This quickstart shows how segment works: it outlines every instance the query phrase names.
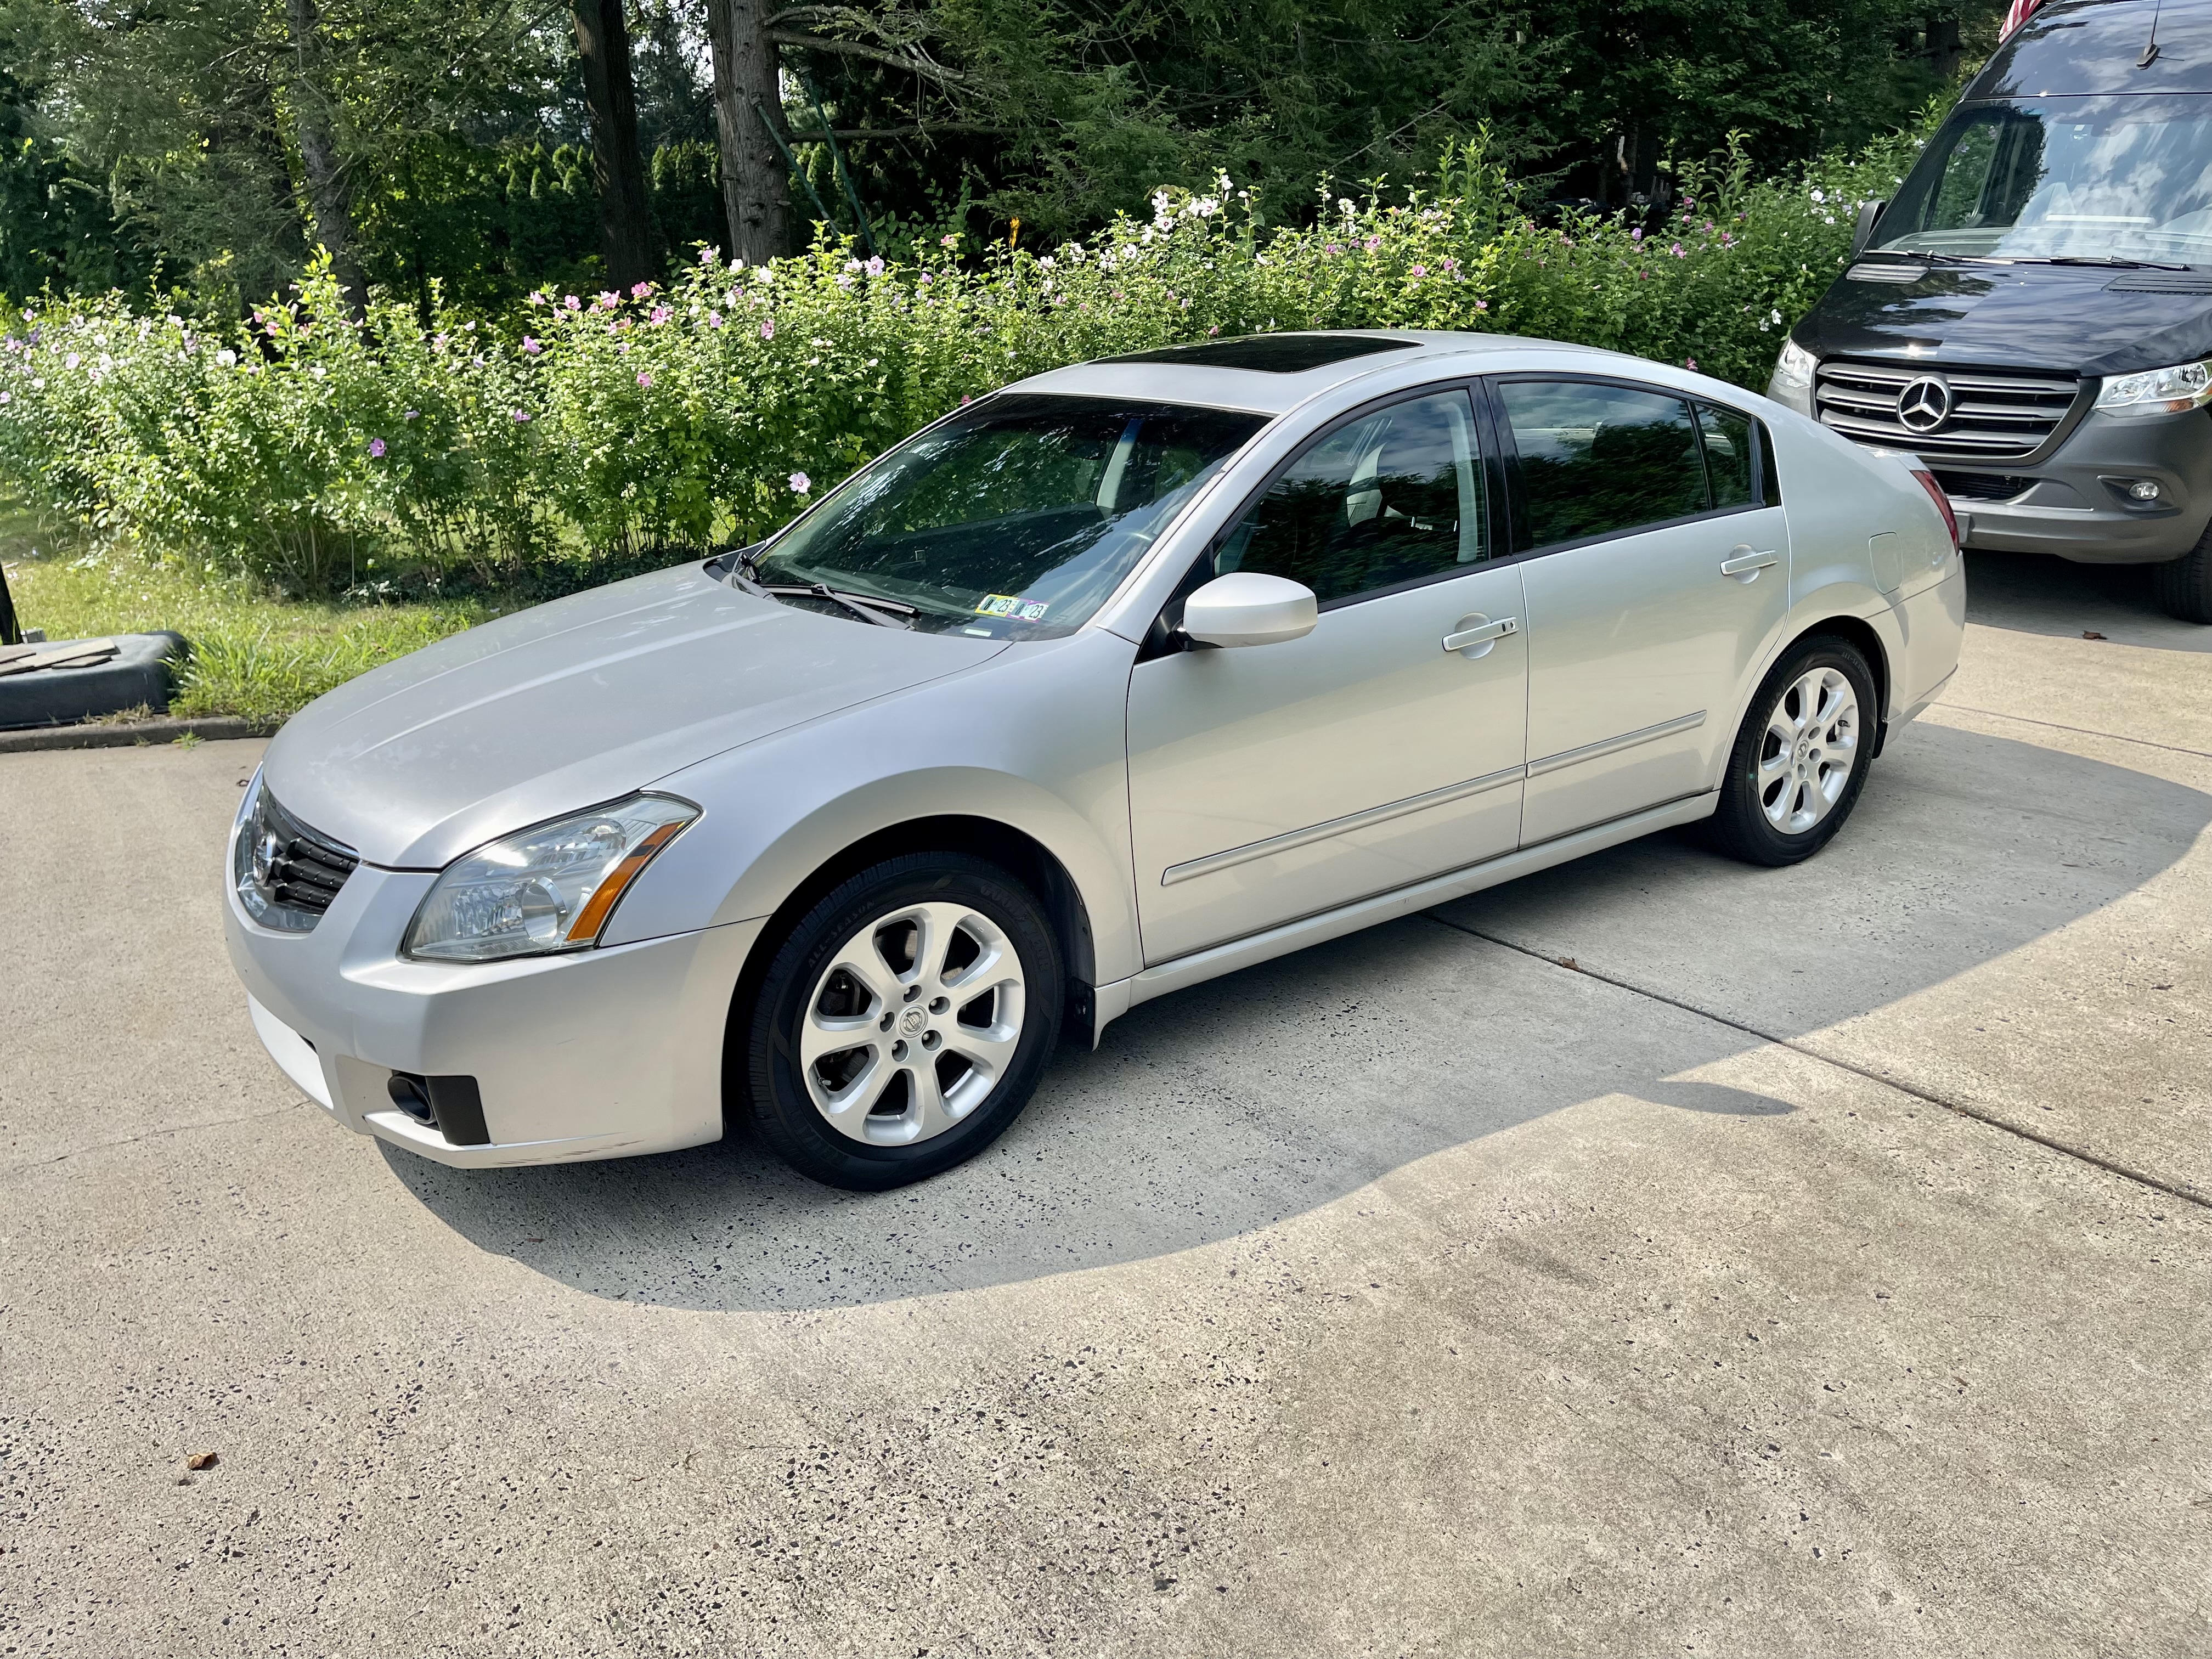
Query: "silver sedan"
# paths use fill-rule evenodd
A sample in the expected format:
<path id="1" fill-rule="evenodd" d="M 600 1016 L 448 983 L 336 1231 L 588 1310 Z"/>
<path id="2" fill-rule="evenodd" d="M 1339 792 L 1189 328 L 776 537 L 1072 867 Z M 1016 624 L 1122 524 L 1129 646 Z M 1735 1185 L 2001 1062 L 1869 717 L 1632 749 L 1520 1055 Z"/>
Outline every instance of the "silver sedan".
<path id="1" fill-rule="evenodd" d="M 1008 1127 L 1061 1039 L 1089 1042 L 1137 1002 L 1670 826 L 1695 825 L 1723 852 L 1766 866 L 1807 858 L 1843 826 L 1890 729 L 1919 712 L 1954 671 L 1963 625 L 1964 578 L 1942 493 L 1907 459 L 1866 452 L 1764 398 L 1691 372 L 1591 349 L 1507 337 L 1406 332 L 1279 334 L 1158 351 L 1048 373 L 958 410 L 852 477 L 769 542 L 512 615 L 367 674 L 313 704 L 276 738 L 238 815 L 228 871 L 228 942 L 259 1034 L 280 1067 L 343 1124 L 452 1165 L 602 1158 L 693 1146 L 743 1127 L 808 1176 L 854 1188 L 894 1187 L 972 1157 Z"/>

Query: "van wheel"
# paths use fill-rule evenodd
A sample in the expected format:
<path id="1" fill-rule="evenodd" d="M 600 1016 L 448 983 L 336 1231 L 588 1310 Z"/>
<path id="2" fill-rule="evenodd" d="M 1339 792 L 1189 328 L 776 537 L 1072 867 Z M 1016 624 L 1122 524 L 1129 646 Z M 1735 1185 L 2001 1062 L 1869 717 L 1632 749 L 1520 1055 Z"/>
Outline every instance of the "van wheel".
<path id="1" fill-rule="evenodd" d="M 2182 558 L 2154 566 L 2154 589 L 2160 607 L 2170 616 L 2191 623 L 2212 625 L 2212 527 L 2209 527 L 2197 546 Z"/>
<path id="2" fill-rule="evenodd" d="M 744 1044 L 732 1067 L 732 1106 L 775 1152 L 803 1173 L 832 1186 L 881 1191 L 929 1176 L 975 1155 L 1006 1130 L 1026 1104 L 1058 1037 L 1065 989 L 1058 942 L 1035 895 L 1002 867 L 963 854 L 903 854 L 858 872 L 823 896 L 790 928 L 732 1036 Z"/>
<path id="3" fill-rule="evenodd" d="M 1792 865 L 1813 855 L 1840 830 L 1863 788 L 1876 713 L 1873 676 L 1862 653 L 1848 641 L 1831 636 L 1813 636 L 1789 649 L 1759 686 L 1732 748 L 1717 808 L 1705 827 L 1705 839 L 1722 851 L 1747 862 L 1771 866 Z"/>

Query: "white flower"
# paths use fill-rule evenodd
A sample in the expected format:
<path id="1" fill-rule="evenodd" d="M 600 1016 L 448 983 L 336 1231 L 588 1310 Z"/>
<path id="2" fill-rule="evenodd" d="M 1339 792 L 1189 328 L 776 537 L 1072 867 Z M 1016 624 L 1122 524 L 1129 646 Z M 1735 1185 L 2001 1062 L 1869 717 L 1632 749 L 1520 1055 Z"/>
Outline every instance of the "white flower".
<path id="1" fill-rule="evenodd" d="M 789 486 L 793 493 L 802 495 L 808 493 L 811 489 L 811 480 L 805 471 L 794 471 L 789 475 Z"/>
<path id="2" fill-rule="evenodd" d="M 772 285 L 775 280 L 775 274 L 772 267 L 765 264 L 755 268 L 754 281 L 763 287 Z"/>
<path id="3" fill-rule="evenodd" d="M 216 360 L 221 367 L 228 368 L 234 366 L 237 361 L 237 354 L 233 350 L 227 348 L 216 353 Z"/>
<path id="4" fill-rule="evenodd" d="M 1810 199 L 1816 204 L 1823 204 L 1826 200 L 1824 191 L 1815 188 L 1810 191 Z"/>
<path id="5" fill-rule="evenodd" d="M 64 362 L 65 368 L 72 370 L 77 368 L 82 360 L 80 354 L 73 351 L 67 354 Z"/>
<path id="6" fill-rule="evenodd" d="M 319 380 L 325 377 L 325 369 L 321 364 L 313 366 L 310 369 L 310 373 L 313 377 Z"/>

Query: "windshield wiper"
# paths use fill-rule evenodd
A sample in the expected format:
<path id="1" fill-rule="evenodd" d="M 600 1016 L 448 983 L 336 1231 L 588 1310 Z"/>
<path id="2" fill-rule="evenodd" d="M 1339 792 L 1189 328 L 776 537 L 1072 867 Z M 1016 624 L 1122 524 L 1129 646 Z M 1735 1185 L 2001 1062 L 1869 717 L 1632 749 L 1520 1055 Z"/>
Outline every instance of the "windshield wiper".
<path id="1" fill-rule="evenodd" d="M 2186 264 L 2142 260 L 2116 256 L 2063 255 L 2060 256 L 2021 256 L 2023 262 L 2061 265 L 2076 265 L 2117 269 L 2150 269 L 2185 271 L 2192 268 Z"/>
<path id="2" fill-rule="evenodd" d="M 911 623 L 899 618 L 911 618 L 920 614 L 918 608 L 895 601 L 834 589 L 823 583 L 805 584 L 752 584 L 756 592 L 775 597 L 793 596 L 811 598 L 836 605 L 870 623 L 901 629 L 911 628 Z"/>

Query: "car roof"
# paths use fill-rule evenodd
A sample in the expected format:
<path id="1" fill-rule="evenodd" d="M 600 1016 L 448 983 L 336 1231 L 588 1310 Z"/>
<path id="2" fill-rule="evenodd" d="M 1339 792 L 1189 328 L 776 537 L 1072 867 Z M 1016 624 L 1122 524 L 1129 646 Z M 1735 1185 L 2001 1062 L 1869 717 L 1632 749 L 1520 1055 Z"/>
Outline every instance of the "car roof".
<path id="1" fill-rule="evenodd" d="M 1480 373 L 1484 359 L 1499 353 L 1536 349 L 1617 360 L 1619 353 L 1510 335 L 1437 331 L 1377 329 L 1293 331 L 1243 338 L 1282 342 L 1379 341 L 1388 344 L 1341 357 L 1324 349 L 1308 353 L 1251 354 L 1297 362 L 1310 356 L 1335 356 L 1335 360 L 1295 368 L 1226 367 L 1204 360 L 1233 342 L 1204 341 L 1188 348 L 1188 356 L 1173 349 L 1089 362 L 1047 372 L 1004 388 L 1008 392 L 1110 397 L 1280 414 L 1348 382 L 1388 371 L 1395 380 L 1411 364 L 1432 362 L 1440 379 L 1463 364 L 1466 374 Z"/>

